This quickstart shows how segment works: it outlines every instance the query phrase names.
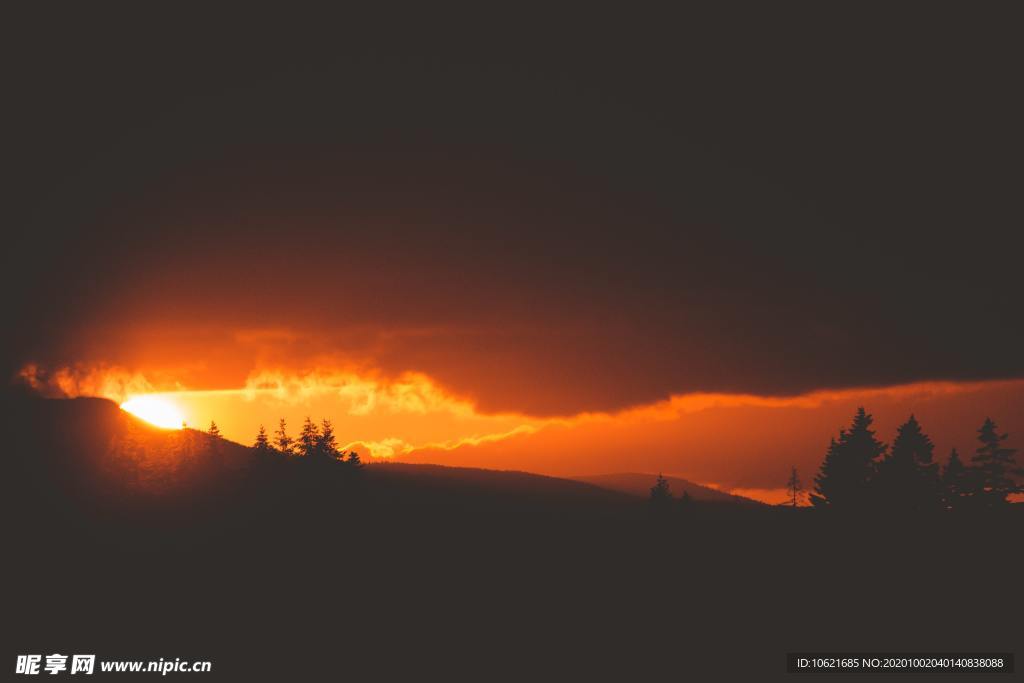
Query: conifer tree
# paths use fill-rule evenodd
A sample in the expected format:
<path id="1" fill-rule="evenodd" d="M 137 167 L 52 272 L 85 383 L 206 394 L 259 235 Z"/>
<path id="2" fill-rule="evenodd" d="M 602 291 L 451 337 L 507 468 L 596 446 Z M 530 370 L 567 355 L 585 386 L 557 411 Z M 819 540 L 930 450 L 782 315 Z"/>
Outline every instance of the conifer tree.
<path id="1" fill-rule="evenodd" d="M 341 457 L 337 447 L 337 443 L 333 428 L 331 421 L 327 419 L 323 419 L 318 437 L 316 451 L 319 456 L 328 457 L 334 459 Z"/>
<path id="2" fill-rule="evenodd" d="M 270 454 L 271 448 L 267 433 L 263 425 L 261 424 L 253 447 L 257 454 L 262 455 Z"/>
<path id="3" fill-rule="evenodd" d="M 316 455 L 320 437 L 319 429 L 315 423 L 307 416 L 304 423 L 297 442 L 300 455 L 307 457 L 312 457 Z"/>
<path id="4" fill-rule="evenodd" d="M 839 444 L 833 436 L 827 451 L 818 474 L 814 478 L 815 483 L 814 492 L 808 495 L 814 507 L 827 507 L 833 504 L 837 497 L 842 497 L 837 481 L 840 477 L 840 461 L 841 457 Z M 845 430 L 840 430 L 840 437 L 845 436 Z"/>
<path id="5" fill-rule="evenodd" d="M 971 492 L 970 471 L 962 462 L 955 447 L 951 452 L 949 459 L 942 473 L 941 480 L 942 492 L 944 505 L 948 509 L 955 510 L 967 507 L 970 503 L 969 497 Z"/>
<path id="6" fill-rule="evenodd" d="M 942 504 L 939 483 L 938 464 L 933 461 L 934 446 L 930 439 L 922 430 L 919 422 L 912 414 L 907 422 L 899 427 L 892 448 L 879 465 L 873 491 L 880 502 L 891 510 L 910 512 L 932 511 L 940 509 Z"/>
<path id="7" fill-rule="evenodd" d="M 874 431 L 870 429 L 874 418 L 861 407 L 857 411 L 850 429 L 840 431 L 838 440 L 832 439 L 819 473 L 815 478 L 815 492 L 810 497 L 814 506 L 846 511 L 865 508 L 870 502 L 870 487 L 876 468 L 876 459 L 885 453 L 887 446 L 876 439 Z"/>
<path id="8" fill-rule="evenodd" d="M 803 490 L 803 485 L 799 478 L 797 469 L 794 465 L 791 469 L 791 474 L 787 482 L 787 487 L 789 503 L 793 508 L 798 507 L 800 495 Z"/>
<path id="9" fill-rule="evenodd" d="M 357 451 L 353 450 L 348 452 L 346 462 L 351 466 L 358 469 L 362 467 L 361 459 Z"/>
<path id="10" fill-rule="evenodd" d="M 284 455 L 289 455 L 293 453 L 294 442 L 292 438 L 287 435 L 286 428 L 286 420 L 282 417 L 279 422 L 279 426 L 275 434 L 274 444 L 277 451 Z"/>
<path id="11" fill-rule="evenodd" d="M 1015 477 L 1024 476 L 1024 471 L 1017 467 L 1015 459 L 1016 449 L 1004 447 L 1003 442 L 1008 438 L 1008 434 L 999 435 L 995 422 L 988 417 L 978 432 L 978 439 L 981 443 L 972 459 L 975 488 L 974 495 L 978 497 L 980 504 L 984 507 L 1002 507 L 1008 504 L 1007 496 L 1013 493 L 1024 492 L 1024 488 L 1016 483 Z"/>
<path id="12" fill-rule="evenodd" d="M 668 481 L 659 473 L 654 486 L 650 490 L 650 502 L 653 510 L 657 512 L 663 512 L 671 507 L 674 499 L 672 495 Z"/>
<path id="13" fill-rule="evenodd" d="M 210 426 L 206 433 L 207 437 L 207 445 L 214 458 L 214 463 L 219 466 L 221 463 L 221 433 L 215 422 L 211 421 Z"/>

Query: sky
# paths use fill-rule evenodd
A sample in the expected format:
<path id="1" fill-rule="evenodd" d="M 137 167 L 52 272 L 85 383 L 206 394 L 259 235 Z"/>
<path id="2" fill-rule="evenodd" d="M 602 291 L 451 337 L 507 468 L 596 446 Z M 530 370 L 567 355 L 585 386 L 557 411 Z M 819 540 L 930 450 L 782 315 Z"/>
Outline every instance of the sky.
<path id="1" fill-rule="evenodd" d="M 659 470 L 732 489 L 775 489 L 794 463 L 810 474 L 828 442 L 861 403 L 877 414 L 883 440 L 913 411 L 932 432 L 943 457 L 954 444 L 965 452 L 985 415 L 1019 434 L 1024 409 L 1018 189 L 1013 181 L 1022 145 L 1013 68 L 1019 56 L 1006 22 L 967 21 L 953 13 L 863 15 L 796 6 L 767 15 L 694 13 L 647 19 L 551 13 L 541 23 L 524 17 L 353 18 L 298 23 L 255 14 L 165 18 L 156 23 L 129 16 L 14 17 L 21 30 L 4 46 L 21 65 L 8 78 L 11 105 L 3 114 L 10 241 L 3 257 L 4 297 L 13 322 L 3 341 L 4 372 L 45 392 L 108 396 L 170 391 L 191 425 L 216 419 L 230 438 L 248 442 L 260 423 L 331 417 L 362 450 L 414 460 L 570 474 Z"/>

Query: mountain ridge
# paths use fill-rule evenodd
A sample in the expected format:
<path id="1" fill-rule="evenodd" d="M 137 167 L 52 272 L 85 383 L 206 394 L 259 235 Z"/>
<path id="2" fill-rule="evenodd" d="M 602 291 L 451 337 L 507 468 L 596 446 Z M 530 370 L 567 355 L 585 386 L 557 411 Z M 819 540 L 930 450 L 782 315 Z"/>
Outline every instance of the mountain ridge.
<path id="1" fill-rule="evenodd" d="M 657 478 L 657 474 L 633 472 L 621 472 L 596 475 L 579 475 L 568 478 L 632 495 L 646 497 Z M 671 492 L 678 497 L 684 492 L 688 493 L 693 500 L 701 502 L 728 503 L 747 505 L 766 505 L 763 502 L 711 488 L 677 476 L 664 476 L 669 484 Z"/>
<path id="2" fill-rule="evenodd" d="M 132 467 L 159 483 L 168 474 L 162 471 L 188 451 L 197 459 L 193 475 L 221 478 L 226 475 L 235 478 L 257 463 L 251 447 L 222 437 L 214 441 L 198 429 L 169 430 L 157 427 L 119 408 L 115 402 L 100 398 L 77 398 L 67 399 L 19 397 L 6 414 L 20 416 L 19 421 L 49 433 L 55 448 L 47 459 L 73 479 L 88 481 L 124 468 L 128 452 L 134 461 Z M 545 503 L 558 501 L 631 506 L 647 495 L 657 476 L 653 474 L 629 473 L 564 477 L 526 471 L 378 460 L 363 463 L 367 479 L 411 493 L 415 488 L 432 500 L 463 497 L 495 497 L 509 501 Z M 688 492 L 695 501 L 755 505 L 759 502 L 708 488 L 678 477 L 667 477 L 674 493 Z M 216 464 L 203 452 L 216 442 Z"/>

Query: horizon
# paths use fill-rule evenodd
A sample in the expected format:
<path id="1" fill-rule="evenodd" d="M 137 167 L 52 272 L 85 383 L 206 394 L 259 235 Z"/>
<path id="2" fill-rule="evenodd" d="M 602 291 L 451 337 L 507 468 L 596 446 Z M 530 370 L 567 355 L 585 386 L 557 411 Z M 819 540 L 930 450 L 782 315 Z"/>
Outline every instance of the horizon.
<path id="1" fill-rule="evenodd" d="M 123 371 L 89 375 L 89 383 L 71 384 L 66 373 L 58 384 L 43 385 L 36 376 L 27 377 L 38 393 L 105 397 L 142 419 L 165 428 L 189 427 L 204 432 L 213 421 L 228 440 L 250 447 L 261 424 L 272 434 L 280 418 L 286 419 L 294 436 L 305 417 L 332 420 L 343 450 L 354 450 L 373 460 L 521 471 L 565 478 L 631 472 L 672 475 L 710 488 L 774 505 L 787 499 L 785 480 L 792 465 L 809 482 L 817 471 L 830 439 L 846 426 L 855 409 L 863 404 L 875 416 L 880 440 L 891 443 L 896 427 L 914 413 L 936 443 L 935 461 L 945 464 L 952 449 L 970 455 L 976 447 L 976 431 L 984 419 L 992 416 L 1015 445 L 1020 435 L 1013 420 L 1004 420 L 1000 413 L 972 416 L 978 405 L 1000 408 L 1003 415 L 1024 416 L 1024 381 L 957 383 L 921 383 L 909 386 L 813 393 L 794 397 L 707 395 L 678 396 L 654 405 L 633 407 L 614 414 L 589 413 L 570 417 L 544 418 L 511 414 L 490 415 L 477 413 L 472 403 L 446 395 L 421 376 L 399 384 L 400 391 L 380 379 L 360 382 L 356 375 L 345 376 L 342 384 L 295 382 L 292 393 L 277 388 L 129 393 Z M 708 462 L 730 458 L 743 449 L 757 459 L 767 453 L 790 453 L 790 461 L 775 460 L 780 466 L 760 473 L 765 486 L 716 478 Z M 733 435 L 712 444 L 696 445 L 704 458 L 696 459 L 679 444 L 694 443 L 693 423 L 710 420 L 717 426 L 730 419 L 757 426 L 772 422 L 770 433 L 747 427 L 745 441 Z M 125 405 L 141 397 L 161 401 L 173 407 L 176 417 L 153 420 Z M 588 456 L 585 449 L 598 438 L 609 452 L 621 452 L 630 443 L 646 443 L 648 454 L 633 454 L 626 460 Z M 418 440 L 399 437 L 404 419 L 414 432 L 426 422 L 433 429 Z M 384 429 L 377 438 L 353 438 L 348 429 Z M 582 450 L 567 464 L 549 456 L 565 449 Z M 491 432 L 466 432 L 468 425 Z M 381 416 L 367 406 L 383 407 Z M 691 429 L 691 434 L 679 435 L 679 429 Z M 883 411 L 872 410 L 873 404 L 881 404 Z M 146 380 L 136 374 L 136 386 Z M 788 420 L 790 431 L 779 427 Z"/>

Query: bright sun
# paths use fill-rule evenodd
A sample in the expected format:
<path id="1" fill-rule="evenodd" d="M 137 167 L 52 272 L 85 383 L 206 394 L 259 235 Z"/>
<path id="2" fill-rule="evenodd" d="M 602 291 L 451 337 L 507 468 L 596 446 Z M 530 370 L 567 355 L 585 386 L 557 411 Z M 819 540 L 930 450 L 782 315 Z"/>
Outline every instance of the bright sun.
<path id="1" fill-rule="evenodd" d="M 166 399 L 156 396 L 138 396 L 130 399 L 121 404 L 122 409 L 156 426 L 171 429 L 181 429 L 183 425 L 183 416 L 179 409 L 171 402 Z"/>

